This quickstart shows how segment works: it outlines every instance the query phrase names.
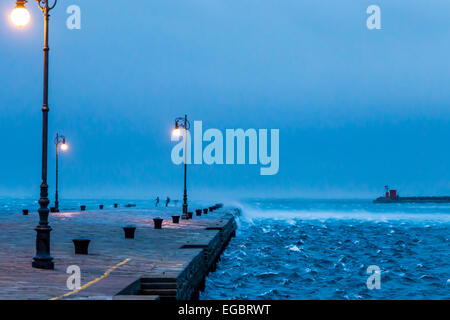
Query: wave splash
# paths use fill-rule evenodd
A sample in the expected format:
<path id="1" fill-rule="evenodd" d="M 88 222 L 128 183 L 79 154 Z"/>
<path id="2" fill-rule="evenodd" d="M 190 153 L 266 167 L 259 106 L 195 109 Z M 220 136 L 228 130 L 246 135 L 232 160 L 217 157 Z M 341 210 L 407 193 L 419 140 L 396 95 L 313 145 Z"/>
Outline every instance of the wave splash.
<path id="1" fill-rule="evenodd" d="M 374 204 L 370 201 L 354 201 L 352 206 L 352 201 L 324 201 L 316 200 L 314 201 L 300 200 L 286 204 L 282 204 L 279 199 L 273 203 L 266 201 L 255 201 L 246 202 L 233 202 L 229 205 L 239 209 L 237 216 L 245 221 L 250 222 L 255 219 L 265 219 L 282 220 L 292 223 L 296 220 L 300 219 L 305 220 L 325 220 L 330 219 L 353 220 L 382 221 L 396 221 L 400 220 L 413 221 L 431 221 L 450 222 L 450 206 L 431 204 L 429 206 L 421 204 L 416 206 L 410 205 L 406 205 Z"/>

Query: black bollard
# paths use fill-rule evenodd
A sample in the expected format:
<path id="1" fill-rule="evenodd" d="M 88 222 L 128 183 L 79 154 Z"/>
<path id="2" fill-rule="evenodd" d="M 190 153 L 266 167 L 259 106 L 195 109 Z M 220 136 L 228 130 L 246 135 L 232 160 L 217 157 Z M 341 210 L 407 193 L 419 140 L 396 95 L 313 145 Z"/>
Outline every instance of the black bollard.
<path id="1" fill-rule="evenodd" d="M 134 239 L 135 235 L 135 233 L 136 227 L 134 226 L 129 225 L 125 227 L 123 227 L 123 229 L 125 233 L 125 238 L 128 239 Z"/>
<path id="2" fill-rule="evenodd" d="M 81 205 L 80 207 L 81 211 L 85 211 L 86 210 L 86 206 L 85 205 Z"/>
<path id="3" fill-rule="evenodd" d="M 50 207 L 50 212 L 52 213 L 56 213 L 57 211 L 55 207 Z"/>
<path id="4" fill-rule="evenodd" d="M 209 212 L 213 212 L 214 208 L 213 207 L 209 207 Z"/>
<path id="5" fill-rule="evenodd" d="M 72 240 L 74 244 L 75 250 L 75 254 L 82 254 L 87 255 L 88 253 L 88 248 L 90 241 L 89 239 L 85 238 L 77 238 L 79 239 L 74 239 Z"/>
<path id="6" fill-rule="evenodd" d="M 99 204 L 99 209 L 102 210 L 103 210 L 104 206 L 102 203 L 100 206 Z"/>
<path id="7" fill-rule="evenodd" d="M 28 209 L 24 209 L 22 210 L 23 214 L 24 215 L 28 215 L 29 211 Z"/>
<path id="8" fill-rule="evenodd" d="M 196 214 L 197 216 L 201 216 L 202 214 L 202 210 L 200 209 L 196 209 Z"/>
<path id="9" fill-rule="evenodd" d="M 203 209 L 203 213 L 206 214 L 208 214 L 208 209 L 204 208 L 206 209 Z"/>
<path id="10" fill-rule="evenodd" d="M 114 208 L 118 208 L 118 204 L 116 202 L 114 205 Z"/>
<path id="11" fill-rule="evenodd" d="M 157 229 L 162 229 L 162 225 L 163 219 L 158 217 L 159 218 L 155 218 L 153 219 L 154 223 L 154 228 Z"/>
<path id="12" fill-rule="evenodd" d="M 191 219 L 193 218 L 193 212 L 188 212 L 188 218 Z"/>
<path id="13" fill-rule="evenodd" d="M 172 217 L 172 221 L 174 224 L 178 224 L 180 220 L 180 216 L 178 215 L 173 215 Z"/>

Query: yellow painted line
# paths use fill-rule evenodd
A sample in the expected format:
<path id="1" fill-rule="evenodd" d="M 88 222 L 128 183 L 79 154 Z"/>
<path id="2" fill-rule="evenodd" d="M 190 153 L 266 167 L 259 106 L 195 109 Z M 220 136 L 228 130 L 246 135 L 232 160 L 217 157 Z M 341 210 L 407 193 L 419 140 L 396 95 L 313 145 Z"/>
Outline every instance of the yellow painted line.
<path id="1" fill-rule="evenodd" d="M 122 265 L 127 263 L 127 262 L 131 260 L 131 258 L 128 258 L 123 261 L 117 264 L 109 269 L 101 276 L 91 281 L 80 287 L 80 288 L 62 295 L 49 299 L 50 300 L 58 300 L 65 297 L 75 294 L 98 282 L 110 275 L 110 273 Z"/>

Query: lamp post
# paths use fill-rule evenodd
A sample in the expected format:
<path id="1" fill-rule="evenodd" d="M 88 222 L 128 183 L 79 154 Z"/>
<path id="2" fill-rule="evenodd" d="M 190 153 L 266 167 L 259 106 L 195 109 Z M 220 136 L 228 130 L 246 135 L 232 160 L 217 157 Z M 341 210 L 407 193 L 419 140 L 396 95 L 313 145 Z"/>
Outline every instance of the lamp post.
<path id="1" fill-rule="evenodd" d="M 44 44 L 43 48 L 44 60 L 43 85 L 43 105 L 42 110 L 43 118 L 42 141 L 42 179 L 40 187 L 39 214 L 40 219 L 39 224 L 35 229 L 37 233 L 36 236 L 36 254 L 32 262 L 33 267 L 41 269 L 54 269 L 54 264 L 53 259 L 50 253 L 50 233 L 52 230 L 48 223 L 48 219 L 49 211 L 48 206 L 49 202 L 48 195 L 47 172 L 48 135 L 48 80 L 49 58 L 49 48 L 48 43 L 50 11 L 56 6 L 57 0 L 54 0 L 53 5 L 49 5 L 49 0 L 35 0 L 37 4 L 44 16 Z M 11 20 L 16 26 L 23 27 L 30 21 L 30 15 L 25 6 L 28 0 L 17 0 L 15 9 L 11 12 Z"/>
<path id="2" fill-rule="evenodd" d="M 189 219 L 188 215 L 187 194 L 187 182 L 186 184 L 187 176 L 187 132 L 190 128 L 190 124 L 187 118 L 187 115 L 183 116 L 185 117 L 180 117 L 175 119 L 175 127 L 173 133 L 176 136 L 180 136 L 180 131 L 179 127 L 184 128 L 184 134 L 185 132 L 184 139 L 185 145 L 184 154 L 185 158 L 184 165 L 184 185 L 183 206 L 183 210 L 182 219 Z"/>
<path id="3" fill-rule="evenodd" d="M 55 212 L 59 212 L 58 188 L 58 167 L 59 149 L 61 148 L 62 151 L 66 151 L 68 149 L 68 145 L 66 143 L 66 139 L 63 135 L 59 135 L 57 132 L 55 140 L 56 148 L 56 178 L 55 205 Z"/>

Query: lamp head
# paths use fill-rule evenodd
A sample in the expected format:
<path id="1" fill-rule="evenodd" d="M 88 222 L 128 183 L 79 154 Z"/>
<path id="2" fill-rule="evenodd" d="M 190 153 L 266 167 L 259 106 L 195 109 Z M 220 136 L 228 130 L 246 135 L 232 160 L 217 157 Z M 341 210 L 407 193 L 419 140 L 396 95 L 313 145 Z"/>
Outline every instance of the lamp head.
<path id="1" fill-rule="evenodd" d="M 178 137 L 177 138 L 181 135 L 180 129 L 179 128 L 175 128 L 172 133 L 174 137 Z"/>
<path id="2" fill-rule="evenodd" d="M 65 151 L 68 150 L 68 145 L 66 143 L 65 138 L 63 138 L 63 141 L 61 145 L 61 150 Z"/>
<path id="3" fill-rule="evenodd" d="M 11 13 L 10 17 L 13 24 L 19 27 L 23 27 L 27 25 L 29 23 L 30 19 L 30 14 L 24 5 L 28 2 L 25 0 L 17 0 L 16 2 L 16 6 Z"/>
<path id="4" fill-rule="evenodd" d="M 181 134 L 179 127 L 179 125 L 177 121 L 175 121 L 175 127 L 172 133 L 174 137 L 177 137 L 178 138 Z"/>

